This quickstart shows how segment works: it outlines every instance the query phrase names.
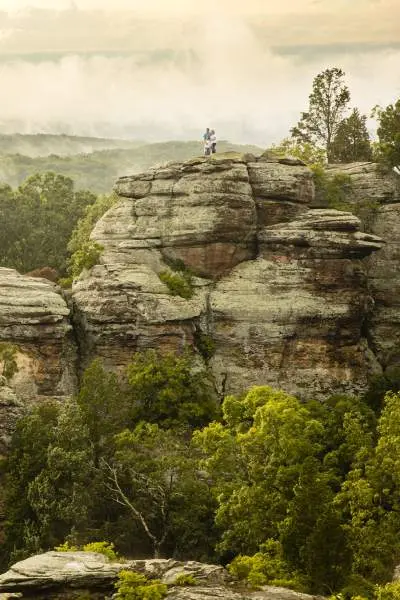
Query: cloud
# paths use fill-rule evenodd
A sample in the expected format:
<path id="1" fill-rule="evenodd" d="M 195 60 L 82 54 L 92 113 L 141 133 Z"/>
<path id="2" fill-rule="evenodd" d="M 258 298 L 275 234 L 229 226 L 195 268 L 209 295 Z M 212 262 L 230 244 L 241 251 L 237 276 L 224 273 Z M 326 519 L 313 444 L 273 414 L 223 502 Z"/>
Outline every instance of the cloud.
<path id="1" fill-rule="evenodd" d="M 252 18 L 217 10 L 196 18 L 166 19 L 144 17 L 142 13 L 110 13 L 106 20 L 103 14 L 81 10 L 82 0 L 77 0 L 79 11 L 35 11 L 21 15 L 0 15 L 0 28 L 14 27 L 14 33 L 0 43 L 3 51 L 0 63 L 0 131 L 23 130 L 27 132 L 45 131 L 97 135 L 133 136 L 150 139 L 187 138 L 199 136 L 206 123 L 216 128 L 220 137 L 243 142 L 254 142 L 265 146 L 284 137 L 306 107 L 313 77 L 328 66 L 340 66 L 346 71 L 352 92 L 352 103 L 366 113 L 377 103 L 386 105 L 400 95 L 399 48 L 396 44 L 354 40 L 341 17 L 333 25 L 345 33 L 333 43 L 331 30 L 326 44 L 306 33 L 308 24 L 322 23 L 320 15 L 306 14 L 298 18 L 290 12 L 280 15 L 271 15 L 266 24 Z M 376 22 L 377 29 L 387 25 Z"/>

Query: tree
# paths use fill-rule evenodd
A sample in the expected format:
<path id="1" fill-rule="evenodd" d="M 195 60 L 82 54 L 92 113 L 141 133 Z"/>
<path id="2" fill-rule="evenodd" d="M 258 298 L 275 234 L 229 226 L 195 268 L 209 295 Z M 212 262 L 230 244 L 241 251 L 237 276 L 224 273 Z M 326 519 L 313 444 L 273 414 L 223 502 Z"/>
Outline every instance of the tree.
<path id="1" fill-rule="evenodd" d="M 52 403 L 45 404 L 33 409 L 31 413 L 20 420 L 12 440 L 10 455 L 7 464 L 7 493 L 6 506 L 8 518 L 7 531 L 7 548 L 11 551 L 14 558 L 52 548 L 55 544 L 63 541 L 65 537 L 73 531 L 82 531 L 87 525 L 90 505 L 92 501 L 92 483 L 94 479 L 94 467 L 92 450 L 87 430 L 83 424 L 79 408 L 73 401 L 61 407 Z"/>
<path id="2" fill-rule="evenodd" d="M 176 538 L 178 532 L 174 528 L 183 518 L 186 530 L 191 529 L 198 519 L 204 517 L 204 502 L 210 511 L 211 501 L 207 485 L 198 477 L 196 461 L 191 454 L 188 443 L 171 431 L 162 430 L 157 425 L 142 422 L 131 431 L 126 429 L 115 437 L 116 453 L 110 462 L 104 461 L 106 484 L 113 501 L 122 506 L 142 528 L 151 545 L 154 557 L 159 557 L 163 547 L 170 537 Z"/>
<path id="3" fill-rule="evenodd" d="M 323 146 L 326 151 L 328 162 L 332 161 L 332 143 L 337 132 L 339 125 L 342 120 L 348 104 L 350 100 L 350 93 L 343 81 L 345 74 L 341 69 L 335 67 L 326 70 L 318 74 L 313 80 L 312 91 L 309 97 L 309 107 L 308 112 L 303 112 L 297 126 L 293 127 L 291 131 L 292 137 L 301 142 L 308 142 Z"/>
<path id="4" fill-rule="evenodd" d="M 331 161 L 347 163 L 351 162 L 372 160 L 372 149 L 366 123 L 367 116 L 360 114 L 357 108 L 354 108 L 350 116 L 342 120 L 339 124 L 332 143 L 331 152 Z"/>
<path id="5" fill-rule="evenodd" d="M 400 547 L 398 536 L 400 523 L 400 395 L 388 392 L 385 397 L 385 403 L 377 427 L 378 438 L 375 447 L 368 444 L 355 454 L 354 462 L 335 500 L 336 505 L 341 507 L 345 521 L 344 529 L 352 552 L 352 572 L 374 582 L 384 582 L 392 577 L 394 567 L 400 557 Z"/>
<path id="6" fill-rule="evenodd" d="M 298 140 L 291 138 L 285 138 L 277 145 L 272 146 L 271 151 L 279 154 L 285 156 L 289 155 L 298 158 L 303 161 L 308 165 L 312 166 L 316 165 L 317 166 L 323 167 L 326 162 L 326 154 L 325 150 L 308 141 Z"/>
<path id="7" fill-rule="evenodd" d="M 379 142 L 377 150 L 378 158 L 391 167 L 400 165 L 400 98 L 393 104 L 389 104 L 385 109 L 377 105 L 373 110 L 372 115 L 378 118 L 378 127 L 377 131 L 379 139 Z"/>
<path id="8" fill-rule="evenodd" d="M 96 197 L 88 191 L 74 191 L 73 181 L 67 177 L 49 172 L 35 174 L 25 180 L 18 189 L 14 191 L 4 185 L 0 190 L 0 265 L 15 268 L 22 272 L 28 272 L 41 267 L 47 266 L 55 268 L 62 273 L 66 270 L 67 244 L 76 223 L 82 215 L 87 205 L 94 203 Z"/>
<path id="9" fill-rule="evenodd" d="M 135 354 L 127 369 L 127 377 L 132 405 L 132 420 L 136 423 L 143 420 L 153 423 L 157 423 L 164 428 L 192 428 L 204 425 L 218 416 L 218 406 L 215 392 L 212 387 L 207 373 L 204 369 L 200 371 L 195 363 L 194 356 L 187 352 L 181 356 L 177 356 L 171 353 L 162 356 L 153 350 Z"/>
<path id="10" fill-rule="evenodd" d="M 219 550 L 245 554 L 256 552 L 261 544 L 268 539 L 278 539 L 281 525 L 286 517 L 289 506 L 293 498 L 293 490 L 299 478 L 304 461 L 309 457 L 316 458 L 320 450 L 319 438 L 322 434 L 323 428 L 295 398 L 281 391 L 277 391 L 265 386 L 253 387 L 244 398 L 227 397 L 223 404 L 224 424 L 213 422 L 202 431 L 194 434 L 195 443 L 204 451 L 203 467 L 213 482 L 213 489 L 218 503 L 216 522 L 223 532 Z"/>

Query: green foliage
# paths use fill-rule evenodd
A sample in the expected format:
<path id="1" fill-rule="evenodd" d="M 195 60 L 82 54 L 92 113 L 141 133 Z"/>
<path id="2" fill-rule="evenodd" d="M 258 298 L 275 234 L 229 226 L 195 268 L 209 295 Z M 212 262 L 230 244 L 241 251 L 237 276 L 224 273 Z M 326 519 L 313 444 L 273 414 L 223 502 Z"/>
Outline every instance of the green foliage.
<path id="1" fill-rule="evenodd" d="M 374 109 L 372 115 L 378 119 L 378 127 L 377 131 L 379 140 L 379 143 L 376 149 L 376 158 L 389 168 L 400 164 L 400 98 L 394 104 L 390 104 L 385 108 L 377 106 Z"/>
<path id="2" fill-rule="evenodd" d="M 275 153 L 283 157 L 286 156 L 293 156 L 303 161 L 308 165 L 318 165 L 322 167 L 326 162 L 326 151 L 312 143 L 304 140 L 297 141 L 291 138 L 286 138 L 276 146 L 272 146 L 271 150 Z"/>
<path id="3" fill-rule="evenodd" d="M 115 551 L 115 545 L 112 543 L 104 541 L 94 542 L 88 543 L 83 546 L 83 552 L 92 552 L 102 554 L 107 557 L 111 561 L 115 561 L 119 559 L 118 555 Z"/>
<path id="4" fill-rule="evenodd" d="M 332 143 L 331 154 L 331 162 L 347 163 L 359 161 L 368 161 L 372 160 L 372 149 L 366 123 L 367 117 L 359 113 L 358 109 L 354 108 L 350 116 L 342 120 L 339 124 L 334 138 Z"/>
<path id="5" fill-rule="evenodd" d="M 154 556 L 158 557 L 171 532 L 175 530 L 175 536 L 183 518 L 185 528 L 190 529 L 197 520 L 203 516 L 203 502 L 211 503 L 207 486 L 198 480 L 195 457 L 186 441 L 171 431 L 164 431 L 157 426 L 147 423 L 140 423 L 135 429 L 122 431 L 115 439 L 116 451 L 111 463 L 105 465 L 113 500 L 124 506 L 143 529 L 152 545 Z M 197 502 L 191 501 L 196 496 Z"/>
<path id="6" fill-rule="evenodd" d="M 209 473 L 214 483 L 214 491 L 218 504 L 216 523 L 223 531 L 220 550 L 232 550 L 238 553 L 254 553 L 266 539 L 277 537 L 293 496 L 293 488 L 306 457 L 317 455 L 320 449 L 318 438 L 323 429 L 319 422 L 311 418 L 307 410 L 293 397 L 265 386 L 254 387 L 244 398 L 227 397 L 223 404 L 224 424 L 213 423 L 203 430 L 194 434 L 195 443 L 205 452 L 203 468 Z"/>
<path id="7" fill-rule="evenodd" d="M 18 366 L 16 356 L 18 349 L 16 345 L 5 342 L 0 342 L 0 363 L 2 367 L 1 375 L 9 382 L 18 371 Z"/>
<path id="8" fill-rule="evenodd" d="M 83 213 L 87 205 L 94 203 L 95 197 L 91 192 L 75 191 L 72 179 L 50 172 L 33 175 L 25 180 L 15 192 L 5 185 L 0 190 L 0 265 L 15 268 L 22 272 L 28 272 L 41 267 L 48 266 L 63 274 L 66 268 L 67 244 L 75 225 Z"/>
<path id="9" fill-rule="evenodd" d="M 207 362 L 212 358 L 215 353 L 216 347 L 215 341 L 213 339 L 209 334 L 204 333 L 197 329 L 194 335 L 194 342 L 197 349 L 203 358 Z"/>
<path id="10" fill-rule="evenodd" d="M 345 211 L 354 211 L 354 206 L 351 202 L 352 194 L 352 181 L 349 175 L 342 173 L 336 173 L 333 177 L 329 175 L 325 169 L 319 165 L 311 166 L 313 172 L 317 198 L 320 203 L 327 207 Z"/>
<path id="11" fill-rule="evenodd" d="M 90 269 L 98 263 L 104 246 L 92 241 L 88 241 L 83 244 L 71 257 L 69 261 L 69 265 L 68 269 L 71 274 L 72 278 L 76 278 L 85 269 Z"/>
<path id="12" fill-rule="evenodd" d="M 376 600 L 400 600 L 400 581 L 395 581 L 382 586 L 377 586 L 375 592 Z"/>
<path id="13" fill-rule="evenodd" d="M 379 415 L 382 409 L 386 393 L 390 391 L 393 392 L 400 392 L 400 368 L 394 367 L 386 370 L 383 374 L 372 377 L 367 390 L 363 395 L 364 402 L 373 409 L 376 414 Z"/>
<path id="14" fill-rule="evenodd" d="M 326 69 L 314 78 L 312 87 L 312 91 L 309 97 L 309 107 L 307 112 L 303 112 L 299 122 L 291 131 L 292 137 L 300 142 L 307 142 L 323 146 L 326 151 L 328 162 L 332 160 L 332 144 L 350 100 L 350 94 L 348 89 L 344 82 L 345 73 L 341 69 L 334 67 L 335 68 Z"/>
<path id="15" fill-rule="evenodd" d="M 71 545 L 69 541 L 64 541 L 63 543 L 59 545 L 54 547 L 54 550 L 60 552 L 76 552 L 80 550 L 79 546 L 73 545 L 72 543 Z"/>
<path id="16" fill-rule="evenodd" d="M 215 393 L 211 387 L 208 375 L 204 370 L 198 370 L 194 361 L 195 357 L 188 353 L 178 356 L 169 353 L 163 356 L 152 350 L 142 353 L 136 353 L 127 369 L 127 376 L 129 387 L 129 392 L 133 400 L 132 410 L 135 422 L 143 420 L 154 423 L 159 423 L 163 428 L 178 427 L 197 427 L 206 424 L 218 415 L 218 408 Z"/>
<path id="17" fill-rule="evenodd" d="M 91 552 L 105 555 L 110 561 L 115 561 L 119 559 L 118 555 L 115 551 L 115 547 L 113 543 L 107 542 L 106 541 L 92 542 L 86 544 L 82 547 L 72 544 L 67 540 L 62 543 L 54 548 L 55 551 L 62 552 L 76 552 L 78 551 Z"/>
<path id="18" fill-rule="evenodd" d="M 196 586 L 198 583 L 194 576 L 188 573 L 182 572 L 177 575 L 174 581 L 174 585 L 179 586 Z"/>
<path id="19" fill-rule="evenodd" d="M 356 598 L 360 600 L 373 600 L 375 597 L 376 586 L 371 582 L 360 576 L 361 575 L 351 574 L 348 578 L 344 587 L 340 591 L 340 596 L 343 600 L 347 599 L 352 600 Z"/>
<path id="20" fill-rule="evenodd" d="M 161 271 L 159 275 L 160 280 L 167 286 L 171 295 L 175 296 L 179 296 L 185 299 L 190 299 L 193 295 L 194 292 L 191 274 L 185 273 L 187 272 L 172 273 L 168 271 Z"/>
<path id="21" fill-rule="evenodd" d="M 96 463 L 102 455 L 107 457 L 112 446 L 112 439 L 114 435 L 131 424 L 129 417 L 128 397 L 125 395 L 117 376 L 113 373 L 105 370 L 100 359 L 95 359 L 84 372 L 77 400 L 85 423 L 89 431 L 90 438 L 93 445 Z"/>
<path id="22" fill-rule="evenodd" d="M 167 594 L 167 586 L 158 580 L 149 580 L 142 574 L 123 570 L 118 575 L 118 580 L 115 585 L 117 591 L 115 595 L 115 600 L 162 600 Z"/>
<path id="23" fill-rule="evenodd" d="M 107 196 L 103 195 L 99 196 L 94 203 L 86 207 L 84 215 L 78 222 L 71 235 L 68 245 L 68 249 L 71 254 L 69 261 L 69 272 L 71 276 L 71 281 L 67 280 L 63 280 L 61 284 L 66 287 L 71 287 L 73 278 L 78 276 L 84 268 L 90 268 L 97 263 L 103 247 L 100 245 L 90 241 L 90 235 L 96 223 L 103 215 L 108 210 L 117 202 L 118 198 L 114 193 Z"/>
<path id="24" fill-rule="evenodd" d="M 301 591 L 303 587 L 299 579 L 296 579 L 290 572 L 289 565 L 284 561 L 282 548 L 280 543 L 271 539 L 266 541 L 261 547 L 261 551 L 251 556 L 247 556 L 239 555 L 229 564 L 228 569 L 231 574 L 237 577 L 241 580 L 247 580 L 252 586 L 273 585 L 278 585 L 283 587 L 287 587 Z"/>
<path id="25" fill-rule="evenodd" d="M 20 420 L 12 440 L 7 469 L 7 547 L 14 548 L 15 556 L 21 557 L 19 549 L 28 554 L 52 547 L 63 540 L 75 529 L 81 530 L 87 525 L 89 508 L 92 502 L 93 464 L 92 450 L 87 430 L 82 421 L 80 412 L 75 404 L 71 402 L 60 407 L 52 403 L 40 405 Z"/>

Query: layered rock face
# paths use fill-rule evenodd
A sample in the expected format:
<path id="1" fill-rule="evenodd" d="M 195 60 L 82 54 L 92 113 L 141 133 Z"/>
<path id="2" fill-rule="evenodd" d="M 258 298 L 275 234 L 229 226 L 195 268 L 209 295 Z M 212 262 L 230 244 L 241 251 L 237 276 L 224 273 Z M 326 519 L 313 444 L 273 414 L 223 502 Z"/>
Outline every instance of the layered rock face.
<path id="1" fill-rule="evenodd" d="M 208 364 L 221 393 L 239 392 L 251 385 L 268 383 L 297 393 L 320 394 L 338 390 L 353 392 L 365 387 L 369 375 L 380 368 L 368 345 L 365 325 L 373 306 L 363 259 L 383 246 L 380 238 L 360 231 L 360 220 L 351 214 L 327 209 L 309 209 L 315 199 L 311 172 L 298 161 L 246 155 L 216 155 L 181 163 L 176 163 L 117 181 L 116 189 L 122 200 L 99 221 L 91 237 L 105 248 L 100 263 L 75 283 L 73 290 L 74 316 L 81 341 L 82 366 L 99 354 L 111 368 L 120 368 L 129 361 L 134 351 L 149 347 L 177 351 L 188 345 L 194 347 L 200 335 L 213 340 L 215 352 Z M 170 275 L 182 263 L 193 272 L 193 296 L 189 299 L 173 296 L 158 275 L 166 270 Z"/>
<path id="2" fill-rule="evenodd" d="M 0 389 L 0 410 L 5 411 L 9 420 L 14 411 L 10 409 L 11 405 L 18 406 L 17 398 L 25 404 L 47 397 L 67 396 L 73 393 L 76 381 L 75 372 L 75 351 L 72 339 L 72 329 L 69 319 L 69 309 L 57 286 L 46 280 L 20 275 L 12 269 L 0 268 L 0 342 L 14 345 L 17 370 L 9 382 L 2 381 Z M 0 425 L 6 427 L 7 420 L 0 417 Z M 4 366 L 0 356 L 0 369 Z M 14 391 L 7 391 L 8 387 Z"/>
<path id="3" fill-rule="evenodd" d="M 340 173 L 348 175 L 351 182 L 348 199 L 365 219 L 365 226 L 373 233 L 385 239 L 386 243 L 379 252 L 371 255 L 367 262 L 367 271 L 370 288 L 375 304 L 368 328 L 370 344 L 383 369 L 400 365 L 400 177 L 393 172 L 389 174 L 383 174 L 375 163 L 356 163 L 348 165 L 336 165 L 329 168 L 330 175 Z"/>
<path id="4" fill-rule="evenodd" d="M 4 595 L 4 599 L 13 597 L 30 598 L 37 600 L 68 600 L 79 597 L 79 591 L 84 596 L 99 600 L 111 599 L 118 573 L 123 570 L 134 571 L 145 575 L 149 580 L 158 579 L 168 586 L 167 598 L 171 600 L 214 600 L 220 598 L 226 600 L 312 600 L 317 597 L 292 591 L 288 589 L 269 586 L 260 587 L 255 591 L 234 580 L 223 567 L 190 561 L 185 563 L 171 559 L 135 560 L 121 563 L 109 561 L 104 555 L 87 552 L 47 552 L 47 553 L 29 558 L 13 565 L 9 571 L 0 576 L 0 599 Z M 175 585 L 177 577 L 184 574 L 192 577 L 195 585 Z"/>

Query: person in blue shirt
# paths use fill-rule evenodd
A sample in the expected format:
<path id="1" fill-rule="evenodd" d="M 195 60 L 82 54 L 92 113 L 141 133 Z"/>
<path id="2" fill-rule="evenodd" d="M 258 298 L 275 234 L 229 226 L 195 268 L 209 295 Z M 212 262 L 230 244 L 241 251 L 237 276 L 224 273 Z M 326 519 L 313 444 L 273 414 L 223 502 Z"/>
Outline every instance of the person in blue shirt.
<path id="1" fill-rule="evenodd" d="M 210 155 L 211 151 L 211 146 L 210 139 L 211 135 L 210 128 L 207 127 L 205 133 L 203 134 L 204 150 L 204 155 L 206 156 Z"/>

